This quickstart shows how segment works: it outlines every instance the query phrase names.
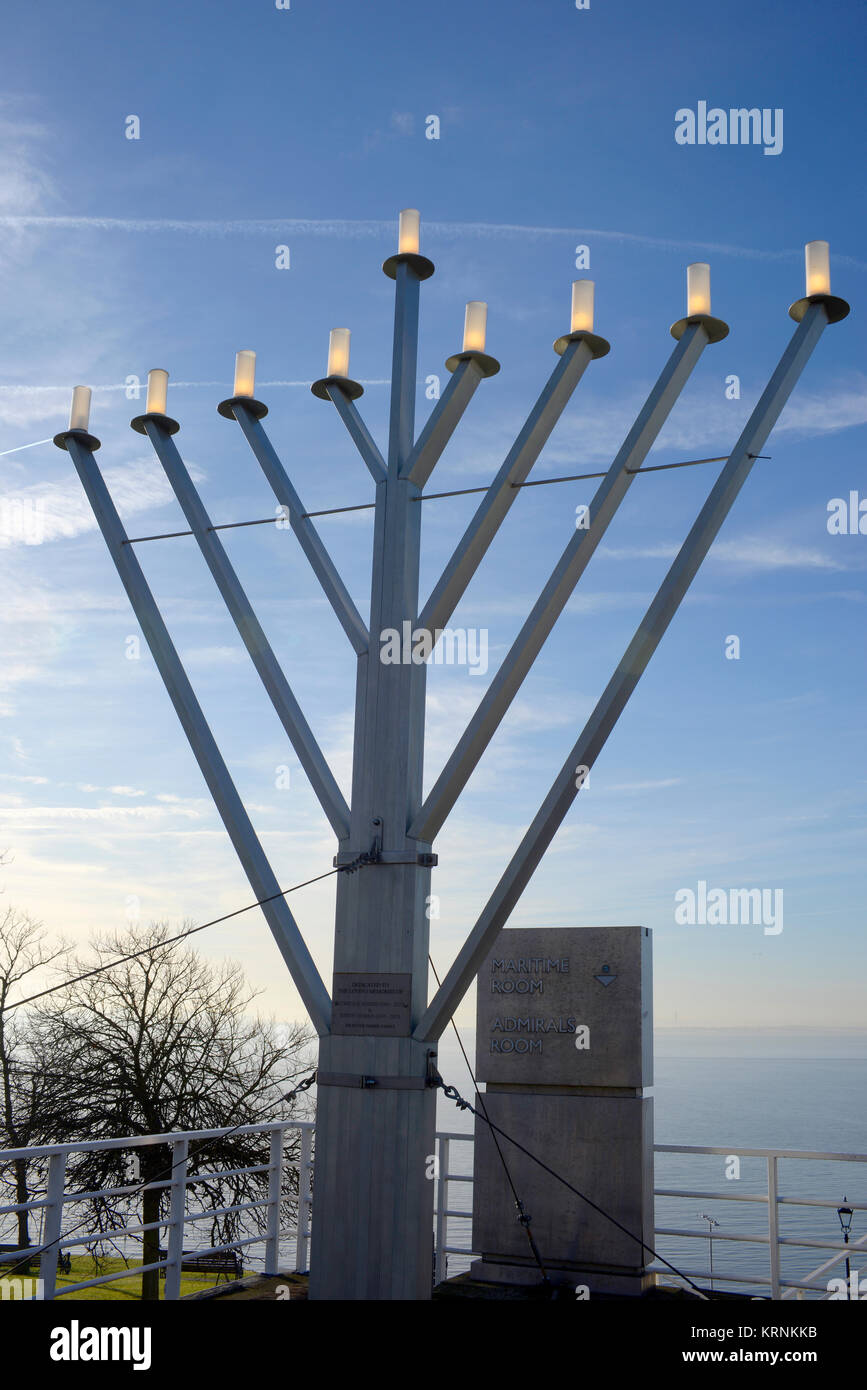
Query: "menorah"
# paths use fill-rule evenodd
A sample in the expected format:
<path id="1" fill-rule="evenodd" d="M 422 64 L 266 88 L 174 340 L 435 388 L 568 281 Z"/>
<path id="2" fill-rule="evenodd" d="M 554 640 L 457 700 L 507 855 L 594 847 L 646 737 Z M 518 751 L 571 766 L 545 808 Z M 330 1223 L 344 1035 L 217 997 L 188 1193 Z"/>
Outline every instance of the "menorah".
<path id="1" fill-rule="evenodd" d="M 426 1159 L 434 1152 L 437 1042 L 521 896 L 685 595 L 825 327 L 850 312 L 846 302 L 831 295 L 827 242 L 807 245 L 807 293 L 788 310 L 798 326 L 625 653 L 482 912 L 433 997 L 428 1000 L 429 898 L 435 839 L 599 544 L 704 349 L 727 335 L 727 324 L 711 316 L 709 266 L 689 266 L 687 314 L 670 328 L 676 345 L 559 561 L 432 789 L 423 797 L 426 663 L 379 660 L 386 631 L 426 633 L 432 651 L 589 363 L 609 352 L 609 344 L 593 332 L 593 281 L 574 282 L 571 329 L 553 344 L 558 361 L 425 605 L 419 606 L 419 562 L 423 489 L 481 381 L 500 369 L 485 349 L 486 305 L 467 305 L 463 349 L 447 360 L 450 379 L 417 438 L 415 428 L 419 287 L 435 268 L 419 251 L 419 214 L 408 209 L 400 214 L 399 249 L 382 266 L 396 286 L 387 458 L 381 452 L 355 405 L 364 388 L 349 377 L 349 331 L 332 331 L 327 376 L 312 385 L 313 394 L 333 404 L 376 485 L 370 615 L 365 624 L 261 423 L 268 408 L 255 398 L 255 354 L 238 353 L 233 395 L 216 408 L 239 425 L 357 656 L 352 789 L 347 803 L 281 669 L 173 440 L 180 426 L 167 415 L 167 372 L 149 373 L 146 412 L 130 423 L 152 443 L 187 520 L 196 542 L 338 842 L 337 877 L 333 989 L 329 996 L 213 737 L 134 552 L 136 538 L 128 538 L 94 456 L 101 443 L 89 433 L 90 390 L 76 387 L 69 428 L 54 439 L 71 457 L 153 657 L 233 845 L 319 1037 L 310 1296 L 319 1299 L 427 1299 L 431 1293 L 433 1190 Z"/>

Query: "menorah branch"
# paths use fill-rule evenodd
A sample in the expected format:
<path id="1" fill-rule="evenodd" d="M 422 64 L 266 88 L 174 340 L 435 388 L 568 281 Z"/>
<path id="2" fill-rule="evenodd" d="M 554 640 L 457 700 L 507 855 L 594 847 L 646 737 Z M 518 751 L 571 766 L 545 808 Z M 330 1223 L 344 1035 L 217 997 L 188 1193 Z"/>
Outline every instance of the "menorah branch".
<path id="1" fill-rule="evenodd" d="M 333 609 L 357 654 L 366 652 L 369 642 L 368 631 L 313 524 L 305 514 L 305 510 L 277 454 L 259 421 L 246 405 L 236 401 L 232 405 L 233 412 L 278 501 L 287 511 L 292 528 Z"/>
<path id="2" fill-rule="evenodd" d="M 592 347 L 580 338 L 568 343 L 502 466 L 488 490 L 419 617 L 419 627 L 434 634 L 446 625 L 516 497 L 519 490 L 514 485 L 525 480 L 594 354 Z"/>
<path id="3" fill-rule="evenodd" d="M 205 718 L 114 505 L 90 447 L 73 430 L 55 440 L 69 452 L 111 556 L 168 693 L 215 804 L 280 951 L 312 1021 L 320 1035 L 329 1032 L 331 1000 L 258 839 Z"/>
<path id="4" fill-rule="evenodd" d="M 423 488 L 451 437 L 474 393 L 485 374 L 475 355 L 468 354 L 457 365 L 446 387 L 428 419 L 401 474 L 418 487 Z"/>
<path id="5" fill-rule="evenodd" d="M 232 619 L 315 793 L 338 839 L 343 839 L 349 832 L 349 808 L 281 668 L 222 544 L 212 527 L 210 519 L 174 442 L 158 417 L 144 416 L 144 427 L 175 494 Z"/>
<path id="6" fill-rule="evenodd" d="M 378 447 L 373 439 L 352 399 L 343 387 L 333 379 L 324 389 L 340 415 L 358 451 L 376 483 L 383 482 L 387 474 L 386 464 Z"/>

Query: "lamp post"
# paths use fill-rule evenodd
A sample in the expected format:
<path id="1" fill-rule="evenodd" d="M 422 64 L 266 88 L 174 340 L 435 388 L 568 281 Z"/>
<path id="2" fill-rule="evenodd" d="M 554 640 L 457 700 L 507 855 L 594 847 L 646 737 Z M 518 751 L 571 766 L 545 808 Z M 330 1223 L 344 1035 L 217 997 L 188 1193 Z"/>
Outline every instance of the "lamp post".
<path id="1" fill-rule="evenodd" d="M 352 793 L 347 801 L 302 713 L 200 498 L 173 438 L 181 426 L 167 414 L 167 374 L 154 370 L 145 414 L 130 423 L 153 444 L 198 546 L 338 842 L 334 969 L 330 993 L 316 967 L 214 739 L 133 549 L 139 540 L 128 538 L 95 457 L 101 442 L 89 433 L 89 401 L 78 395 L 69 428 L 54 439 L 70 455 L 146 640 L 230 838 L 320 1039 L 310 1295 L 319 1299 L 424 1299 L 430 1296 L 434 1190 L 427 1159 L 434 1151 L 437 1043 L 577 795 L 576 766 L 592 767 L 702 563 L 827 323 L 846 316 L 846 304 L 820 288 L 789 310 L 798 326 L 689 534 L 605 690 L 481 914 L 432 998 L 428 998 L 429 897 L 436 835 L 479 761 L 606 531 L 705 348 L 727 336 L 728 326 L 711 315 L 708 267 L 691 267 L 686 317 L 671 326 L 674 348 L 589 506 L 588 525 L 569 529 L 569 539 L 545 587 L 431 791 L 422 795 L 426 664 L 414 649 L 418 636 L 428 659 L 586 369 L 610 350 L 594 329 L 593 283 L 575 283 L 569 332 L 554 341 L 555 365 L 431 594 L 419 602 L 419 551 L 425 485 L 480 383 L 497 375 L 500 363 L 487 352 L 487 306 L 478 300 L 467 305 L 462 350 L 447 359 L 449 382 L 418 435 L 415 430 L 419 288 L 435 269 L 419 251 L 419 215 L 410 208 L 400 214 L 399 250 L 382 264 L 395 295 L 388 447 L 381 452 L 356 407 L 364 386 L 349 377 L 349 329 L 332 331 L 326 377 L 312 384 L 313 395 L 333 405 L 376 485 L 369 621 L 362 619 L 263 425 L 268 406 L 255 398 L 255 353 L 238 353 L 233 395 L 216 406 L 221 416 L 238 423 L 357 657 Z M 403 655 L 391 660 L 392 633 L 402 638 Z"/>
<path id="2" fill-rule="evenodd" d="M 707 1214 L 703 1213 L 698 1213 L 700 1218 L 708 1223 L 709 1253 L 710 1277 L 710 1291 L 714 1292 L 713 1253 L 713 1229 L 721 1224 L 718 1221 Z"/>
<path id="3" fill-rule="evenodd" d="M 843 1205 L 837 1209 L 837 1213 L 844 1239 L 844 1243 L 848 1248 L 853 1215 L 853 1209 L 848 1206 L 846 1197 L 844 1194 Z M 847 1251 L 845 1262 L 846 1278 L 847 1300 L 851 1298 L 850 1281 L 850 1259 Z"/>

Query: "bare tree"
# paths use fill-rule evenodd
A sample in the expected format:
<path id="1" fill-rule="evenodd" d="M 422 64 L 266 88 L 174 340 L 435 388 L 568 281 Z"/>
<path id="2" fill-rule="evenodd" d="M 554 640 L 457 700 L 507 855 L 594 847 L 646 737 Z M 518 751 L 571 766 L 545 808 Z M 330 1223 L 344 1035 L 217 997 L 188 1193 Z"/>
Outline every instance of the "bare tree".
<path id="1" fill-rule="evenodd" d="M 51 1119 L 54 1143 L 85 1135 L 88 1139 L 241 1126 L 277 1117 L 283 1095 L 310 1065 L 309 1046 L 314 1035 L 304 1024 L 280 1027 L 249 1014 L 254 997 L 238 964 L 209 965 L 194 950 L 163 945 L 170 928 L 155 922 L 142 932 L 124 929 L 93 941 L 91 961 L 69 960 L 64 968 L 70 983 L 34 1015 L 35 1050 L 43 1057 L 51 1056 L 53 1072 L 69 1079 L 70 1093 L 76 1096 L 76 1116 L 59 1109 Z M 268 1137 L 235 1134 L 190 1149 L 189 1174 L 268 1163 Z M 267 1172 L 205 1179 L 194 1187 L 196 1206 L 213 1210 L 263 1198 L 267 1193 Z M 124 1153 L 116 1150 L 72 1156 L 69 1183 L 81 1192 L 124 1185 Z M 142 1182 L 161 1182 L 172 1162 L 168 1144 L 139 1147 Z M 239 1212 L 213 1216 L 210 1232 L 212 1244 L 228 1244 L 239 1237 L 244 1221 Z M 109 1232 L 129 1220 L 120 1204 L 103 1201 L 91 1206 L 91 1226 Z M 142 1194 L 142 1225 L 158 1222 L 166 1207 L 165 1187 L 146 1187 Z M 143 1265 L 159 1260 L 159 1229 L 143 1234 Z M 158 1270 L 142 1274 L 142 1298 L 155 1299 L 159 1292 Z M 95 966 L 105 967 L 87 979 L 75 978 Z M 134 960 L 112 963 L 133 951 L 144 952 Z M 287 1158 L 297 1154 L 298 1143 L 291 1141 Z"/>
<path id="2" fill-rule="evenodd" d="M 51 1070 L 46 1068 L 31 1045 L 25 1017 L 6 1010 L 19 994 L 23 982 L 62 957 L 67 949 L 63 943 L 49 944 L 44 927 L 26 914 L 10 906 L 0 915 L 0 1112 L 0 1148 L 18 1149 L 45 1142 L 47 1114 L 53 1109 L 57 1080 Z M 15 1205 L 26 1203 L 31 1195 L 27 1159 L 17 1159 L 12 1162 Z M 30 1246 L 29 1212 L 21 1209 L 17 1214 L 19 1248 Z"/>

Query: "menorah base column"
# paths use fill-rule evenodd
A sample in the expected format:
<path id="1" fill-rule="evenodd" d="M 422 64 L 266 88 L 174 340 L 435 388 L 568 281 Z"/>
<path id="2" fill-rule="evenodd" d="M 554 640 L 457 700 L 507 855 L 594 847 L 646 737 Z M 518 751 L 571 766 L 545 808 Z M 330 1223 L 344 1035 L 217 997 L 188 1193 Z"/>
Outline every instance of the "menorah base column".
<path id="1" fill-rule="evenodd" d="M 329 1036 L 321 1039 L 318 1086 L 312 1218 L 310 1298 L 321 1300 L 425 1300 L 431 1297 L 433 1277 L 433 1233 L 435 1122 L 436 1088 L 426 1084 L 429 1046 L 404 1037 Z M 362 1087 L 360 1077 L 373 1078 L 378 1084 Z"/>

